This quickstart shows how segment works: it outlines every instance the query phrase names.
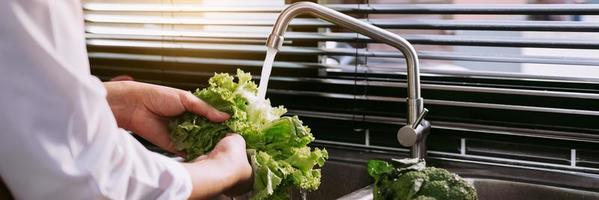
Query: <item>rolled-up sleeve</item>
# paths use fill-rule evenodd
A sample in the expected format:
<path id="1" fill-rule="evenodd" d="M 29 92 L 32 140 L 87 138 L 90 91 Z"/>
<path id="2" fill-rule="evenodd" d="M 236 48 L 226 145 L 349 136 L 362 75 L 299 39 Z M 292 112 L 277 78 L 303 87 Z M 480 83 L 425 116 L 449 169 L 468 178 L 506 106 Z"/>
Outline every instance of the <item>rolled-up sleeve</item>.
<path id="1" fill-rule="evenodd" d="M 192 187 L 189 175 L 180 163 L 162 155 L 148 151 L 128 133 L 118 127 L 105 98 L 106 93 L 100 81 L 90 74 L 86 51 L 80 2 L 74 0 L 54 1 L 26 0 L 0 0 L 0 176 L 16 199 L 185 199 L 190 195 Z"/>

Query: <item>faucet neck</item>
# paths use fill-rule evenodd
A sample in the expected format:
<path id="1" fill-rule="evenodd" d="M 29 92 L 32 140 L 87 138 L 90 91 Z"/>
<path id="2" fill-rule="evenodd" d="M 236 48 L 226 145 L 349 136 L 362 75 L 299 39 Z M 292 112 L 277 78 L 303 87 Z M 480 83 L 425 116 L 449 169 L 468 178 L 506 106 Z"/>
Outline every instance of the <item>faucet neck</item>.
<path id="1" fill-rule="evenodd" d="M 421 99 L 420 91 L 419 68 L 419 60 L 415 50 L 411 44 L 406 40 L 398 35 L 365 22 L 326 7 L 312 2 L 298 2 L 289 6 L 281 12 L 274 25 L 271 34 L 268 39 L 266 45 L 273 48 L 279 48 L 282 44 L 284 35 L 287 28 L 292 19 L 301 14 L 309 14 L 318 18 L 323 19 L 336 25 L 349 29 L 378 41 L 392 46 L 396 48 L 404 54 L 407 66 L 408 78 L 408 98 L 414 101 L 422 101 L 416 99 Z M 414 113 L 415 116 L 420 113 Z M 423 106 L 416 106 L 420 108 Z"/>
<path id="2" fill-rule="evenodd" d="M 416 51 L 408 41 L 398 35 L 370 24 L 321 5 L 309 2 L 298 2 L 289 6 L 281 12 L 266 43 L 266 47 L 278 49 L 282 46 L 285 32 L 292 19 L 301 14 L 309 14 L 318 18 L 323 19 L 334 24 L 361 34 L 383 43 L 393 46 L 403 53 L 407 64 L 407 80 L 408 90 L 407 105 L 408 109 L 407 112 L 408 125 L 412 126 L 423 109 L 423 100 L 420 93 L 419 64 L 419 60 Z M 420 147 L 423 143 L 418 142 L 415 146 Z"/>

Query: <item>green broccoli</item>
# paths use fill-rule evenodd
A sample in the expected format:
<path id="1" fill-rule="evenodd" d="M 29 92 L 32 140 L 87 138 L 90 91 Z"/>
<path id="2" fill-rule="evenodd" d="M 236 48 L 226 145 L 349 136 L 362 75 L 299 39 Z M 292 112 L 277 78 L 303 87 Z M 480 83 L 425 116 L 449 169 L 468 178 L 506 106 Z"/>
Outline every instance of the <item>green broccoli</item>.
<path id="1" fill-rule="evenodd" d="M 368 173 L 375 178 L 375 182 L 373 194 L 375 200 L 477 200 L 476 192 L 473 186 L 461 178 L 457 175 L 447 171 L 448 170 L 432 167 L 425 167 L 424 160 L 410 159 L 404 159 L 402 160 L 394 160 L 393 163 L 377 160 L 371 160 L 368 164 Z"/>

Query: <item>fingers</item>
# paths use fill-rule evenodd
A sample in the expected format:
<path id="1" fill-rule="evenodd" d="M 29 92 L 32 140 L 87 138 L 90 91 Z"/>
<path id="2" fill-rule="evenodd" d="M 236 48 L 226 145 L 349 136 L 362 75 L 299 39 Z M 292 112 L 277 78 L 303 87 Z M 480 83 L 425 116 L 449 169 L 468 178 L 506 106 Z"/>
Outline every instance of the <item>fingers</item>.
<path id="1" fill-rule="evenodd" d="M 143 119 L 143 121 L 137 121 L 134 123 L 143 124 L 143 126 L 136 127 L 134 131 L 140 136 L 157 146 L 163 149 L 178 155 L 182 155 L 182 153 L 177 151 L 171 141 L 169 131 L 168 133 L 167 125 L 168 121 L 167 120 L 157 116 L 149 114 L 141 114 L 143 116 L 135 119 Z"/>
<path id="2" fill-rule="evenodd" d="M 134 78 L 128 75 L 121 75 L 114 77 L 109 80 L 111 81 L 133 81 L 134 79 Z"/>
<path id="3" fill-rule="evenodd" d="M 223 138 L 217 143 L 215 147 L 208 155 L 213 158 L 218 157 L 225 159 L 231 159 L 235 160 L 238 158 L 245 158 L 247 162 L 246 150 L 246 146 L 245 141 L 241 135 L 235 134 L 229 134 Z"/>
<path id="4" fill-rule="evenodd" d="M 230 196 L 236 196 L 245 193 L 251 189 L 253 184 L 253 173 L 252 168 L 247 157 L 245 147 L 245 141 L 241 135 L 237 134 L 229 134 L 221 140 L 217 145 L 218 150 L 220 150 L 226 160 L 226 162 L 235 168 L 231 170 L 234 172 L 234 177 L 235 183 L 233 187 L 229 187 L 224 193 Z"/>
<path id="5" fill-rule="evenodd" d="M 223 145 L 229 149 L 242 150 L 244 153 L 245 151 L 245 142 L 244 138 L 240 135 L 238 134 L 230 133 L 222 139 L 221 140 L 217 145 Z"/>
<path id="6" fill-rule="evenodd" d="M 214 122 L 222 122 L 226 120 L 230 117 L 227 113 L 221 112 L 195 96 L 189 92 L 182 92 L 182 95 L 180 95 L 181 102 L 185 109 L 191 112 L 201 115 Z"/>

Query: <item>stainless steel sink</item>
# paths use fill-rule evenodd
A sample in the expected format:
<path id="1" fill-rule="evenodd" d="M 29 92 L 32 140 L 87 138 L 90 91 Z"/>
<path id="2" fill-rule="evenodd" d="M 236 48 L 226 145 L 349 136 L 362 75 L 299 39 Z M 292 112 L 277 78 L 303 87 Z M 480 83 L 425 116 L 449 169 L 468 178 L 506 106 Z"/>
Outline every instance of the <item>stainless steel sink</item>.
<path id="1" fill-rule="evenodd" d="M 445 157 L 440 157 L 429 154 L 428 165 L 444 168 L 460 175 L 473 183 L 481 200 L 509 199 L 514 200 L 524 199 L 529 200 L 544 199 L 582 199 L 586 200 L 599 199 L 599 175 L 591 173 L 579 172 L 543 167 L 513 165 L 509 163 L 497 163 L 457 159 Z M 401 152 L 385 152 L 377 150 L 370 150 L 359 148 L 352 148 L 324 145 L 329 152 L 331 157 L 322 170 L 322 184 L 318 190 L 308 193 L 307 199 L 372 199 L 372 188 L 368 187 L 373 183 L 373 179 L 368 176 L 365 165 L 369 159 L 385 159 L 401 157 Z M 405 157 L 409 156 L 406 150 Z M 293 196 L 298 197 L 298 192 Z"/>
<path id="2" fill-rule="evenodd" d="M 444 168 L 460 175 L 472 183 L 477 190 L 477 194 L 480 200 L 502 200 L 506 199 L 515 200 L 564 200 L 575 199 L 588 200 L 599 199 L 599 174 L 553 169 L 548 167 L 520 166 L 507 163 L 497 163 L 455 159 L 446 157 L 429 156 L 427 165 Z M 401 152 L 388 152 L 358 148 L 350 148 L 337 146 L 321 145 L 329 151 L 330 158 L 322 169 L 322 182 L 318 190 L 306 193 L 305 199 L 327 199 L 363 200 L 372 199 L 372 184 L 374 180 L 367 174 L 366 162 L 371 159 L 385 159 L 401 157 Z M 304 199 L 299 192 L 295 191 L 289 199 Z M 247 196 L 234 199 L 248 199 Z M 408 157 L 407 150 L 403 156 Z"/>
<path id="3" fill-rule="evenodd" d="M 520 182 L 491 179 L 467 178 L 467 180 L 474 184 L 474 185 L 477 190 L 477 195 L 480 200 L 502 200 L 506 199 L 515 200 L 560 200 L 571 199 L 584 200 L 599 199 L 599 193 L 587 191 L 535 184 L 525 183 Z M 370 184 L 369 186 L 362 188 L 340 198 L 338 200 L 369 200 L 373 199 L 372 191 L 373 187 Z"/>
<path id="4" fill-rule="evenodd" d="M 540 199 L 547 200 L 582 199 L 599 199 L 599 193 L 595 192 L 573 189 L 543 185 L 519 182 L 490 179 L 470 179 L 476 188 L 479 199 L 484 200 L 506 199 L 519 200 L 529 200 Z"/>

